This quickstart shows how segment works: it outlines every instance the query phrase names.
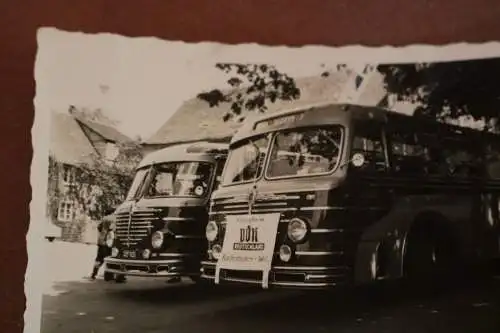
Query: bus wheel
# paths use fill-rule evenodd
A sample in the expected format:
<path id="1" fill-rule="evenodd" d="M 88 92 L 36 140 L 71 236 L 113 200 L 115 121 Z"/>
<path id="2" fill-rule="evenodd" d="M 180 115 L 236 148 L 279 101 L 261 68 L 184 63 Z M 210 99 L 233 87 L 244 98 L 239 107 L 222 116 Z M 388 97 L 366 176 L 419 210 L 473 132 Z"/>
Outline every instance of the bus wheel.
<path id="1" fill-rule="evenodd" d="M 107 281 L 108 282 L 113 280 L 114 278 L 114 274 L 109 272 L 106 272 L 105 270 L 104 275 L 104 281 Z"/>
<path id="2" fill-rule="evenodd" d="M 410 232 L 407 239 L 407 247 L 404 259 L 404 266 L 405 276 L 411 283 L 426 287 L 437 283 L 441 286 L 441 282 L 449 282 L 456 269 L 458 263 L 456 249 L 452 238 L 444 228 L 435 227 L 433 223 L 424 223 L 415 225 Z"/>
<path id="3" fill-rule="evenodd" d="M 203 288 L 209 288 L 211 285 L 210 281 L 205 279 L 201 278 L 202 277 L 198 275 L 196 276 L 190 276 L 190 279 L 194 282 L 196 286 Z"/>

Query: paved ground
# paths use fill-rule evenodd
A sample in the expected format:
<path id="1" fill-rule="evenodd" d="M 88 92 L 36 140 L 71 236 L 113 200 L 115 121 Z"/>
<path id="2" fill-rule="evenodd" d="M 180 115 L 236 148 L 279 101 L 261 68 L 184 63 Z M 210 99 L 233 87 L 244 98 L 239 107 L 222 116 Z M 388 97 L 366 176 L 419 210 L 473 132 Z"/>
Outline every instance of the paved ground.
<path id="1" fill-rule="evenodd" d="M 81 280 L 53 281 L 54 288 L 43 299 L 42 333 L 68 333 L 73 332 L 98 333 L 119 332 L 123 333 L 190 332 L 283 332 L 403 332 L 416 333 L 443 332 L 492 333 L 500 332 L 500 278 L 490 278 L 439 293 L 423 293 L 406 291 L 396 286 L 382 288 L 360 289 L 352 291 L 319 292 L 267 291 L 248 289 L 217 288 L 217 292 L 204 290 L 191 284 L 168 285 L 161 281 L 147 281 L 140 279 L 132 279 L 126 284 L 115 284 L 102 281 L 89 282 Z"/>

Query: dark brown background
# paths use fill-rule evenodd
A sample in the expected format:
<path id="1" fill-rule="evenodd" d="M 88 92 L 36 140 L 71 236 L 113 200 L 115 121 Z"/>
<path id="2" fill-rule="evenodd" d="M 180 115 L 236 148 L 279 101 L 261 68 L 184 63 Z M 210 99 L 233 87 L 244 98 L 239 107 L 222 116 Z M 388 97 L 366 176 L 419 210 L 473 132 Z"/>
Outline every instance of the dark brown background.
<path id="1" fill-rule="evenodd" d="M 228 43 L 254 42 L 264 44 L 285 44 L 297 46 L 307 44 L 339 45 L 344 44 L 363 44 L 373 46 L 388 44 L 397 45 L 420 43 L 483 42 L 500 38 L 500 2 L 496 0 L 411 0 L 404 3 L 400 0 L 310 0 L 306 1 L 278 0 L 230 0 L 224 1 L 190 0 L 122 0 L 118 1 L 92 0 L 71 1 L 65 0 L 0 0 L 1 34 L 0 45 L 0 101 L 2 146 L 0 169 L 0 217 L 0 257 L 1 261 L 0 282 L 0 332 L 22 332 L 25 303 L 24 292 L 24 274 L 27 261 L 25 243 L 25 235 L 28 227 L 31 190 L 29 182 L 30 166 L 32 155 L 30 133 L 34 114 L 33 105 L 35 86 L 33 75 L 36 50 L 36 31 L 39 26 L 52 26 L 60 29 L 90 33 L 111 32 L 129 36 L 157 36 L 168 40 L 201 41 L 218 41 Z"/>

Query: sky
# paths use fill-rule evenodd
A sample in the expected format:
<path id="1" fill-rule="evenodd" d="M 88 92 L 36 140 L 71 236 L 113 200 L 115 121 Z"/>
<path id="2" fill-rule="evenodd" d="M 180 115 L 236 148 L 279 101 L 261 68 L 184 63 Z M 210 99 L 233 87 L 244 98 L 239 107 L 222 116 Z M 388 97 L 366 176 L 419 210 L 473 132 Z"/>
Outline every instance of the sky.
<path id="1" fill-rule="evenodd" d="M 325 64 L 327 68 L 333 68 L 336 64 L 348 62 L 353 66 L 370 62 L 374 63 L 427 61 L 441 59 L 456 59 L 484 55 L 485 48 L 471 49 L 464 53 L 462 45 L 439 48 L 422 46 L 410 48 L 362 48 L 355 46 L 340 48 L 317 46 L 308 46 L 299 48 L 260 46 L 256 44 L 226 45 L 215 43 L 186 43 L 179 41 L 167 41 L 151 37 L 137 37 L 133 38 L 110 34 L 89 34 L 62 31 L 54 28 L 41 28 L 38 33 L 38 49 L 35 67 L 36 90 L 35 105 L 36 112 L 67 112 L 69 105 L 80 107 L 101 108 L 107 116 L 119 122 L 118 129 L 132 137 L 139 135 L 146 140 L 158 130 L 180 106 L 186 100 L 205 90 L 227 87 L 225 74 L 213 66 L 218 62 L 236 62 L 269 63 L 294 77 L 317 75 L 322 71 L 321 64 Z M 498 52 L 498 44 L 491 49 Z"/>

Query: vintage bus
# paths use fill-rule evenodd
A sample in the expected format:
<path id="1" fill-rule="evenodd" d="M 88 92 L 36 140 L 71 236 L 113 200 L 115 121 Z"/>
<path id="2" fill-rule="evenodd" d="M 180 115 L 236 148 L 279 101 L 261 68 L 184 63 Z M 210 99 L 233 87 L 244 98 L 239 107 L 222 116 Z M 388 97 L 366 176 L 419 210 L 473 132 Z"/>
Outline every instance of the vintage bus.
<path id="1" fill-rule="evenodd" d="M 172 281 L 177 281 L 184 276 L 189 277 L 196 282 L 200 281 L 200 262 L 206 252 L 206 243 L 204 232 L 208 217 L 208 204 L 211 193 L 218 185 L 227 153 L 227 144 L 206 142 L 188 144 L 179 144 L 150 153 L 140 162 L 125 202 L 118 207 L 114 213 L 116 223 L 114 231 L 110 232 L 106 244 L 112 248 L 112 255 L 105 260 L 105 271 L 120 276 L 136 276 L 162 278 Z"/>
<path id="2" fill-rule="evenodd" d="M 354 285 L 404 277 L 422 279 L 448 276 L 471 265 L 487 263 L 499 257 L 500 136 L 392 112 L 385 109 L 358 105 L 329 103 L 265 115 L 244 124 L 232 139 L 220 187 L 212 196 L 206 234 L 208 245 L 207 256 L 202 263 L 202 277 L 218 284 L 226 282 L 256 284 L 262 287 L 325 288 L 341 285 Z"/>

